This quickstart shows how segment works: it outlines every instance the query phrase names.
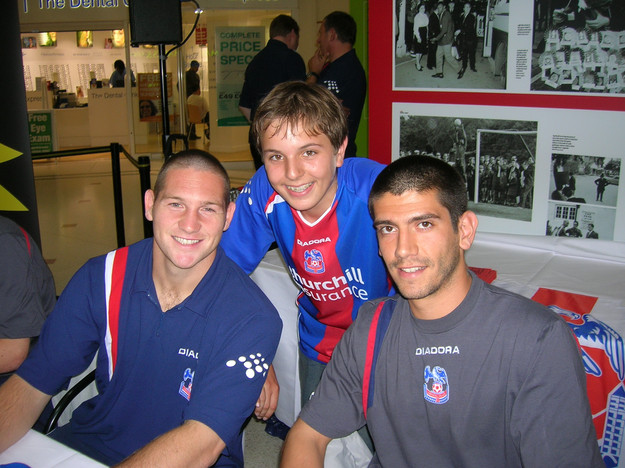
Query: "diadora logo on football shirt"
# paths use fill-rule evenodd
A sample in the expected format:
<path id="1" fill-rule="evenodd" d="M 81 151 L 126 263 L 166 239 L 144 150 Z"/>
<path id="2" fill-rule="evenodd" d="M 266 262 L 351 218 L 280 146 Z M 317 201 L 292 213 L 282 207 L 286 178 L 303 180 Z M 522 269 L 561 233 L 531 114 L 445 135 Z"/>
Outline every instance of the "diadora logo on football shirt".
<path id="1" fill-rule="evenodd" d="M 299 239 L 297 239 L 297 244 L 304 247 L 312 245 L 321 244 L 327 242 L 331 242 L 331 241 L 330 237 L 324 237 L 326 238 L 319 239 L 315 239 L 308 241 L 302 241 Z"/>

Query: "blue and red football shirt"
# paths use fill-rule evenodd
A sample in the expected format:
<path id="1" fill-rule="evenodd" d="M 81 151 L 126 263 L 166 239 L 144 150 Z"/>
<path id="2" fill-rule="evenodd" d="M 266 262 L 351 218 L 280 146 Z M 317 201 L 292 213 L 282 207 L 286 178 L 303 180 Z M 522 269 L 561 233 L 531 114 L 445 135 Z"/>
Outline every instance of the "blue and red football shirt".
<path id="1" fill-rule="evenodd" d="M 292 209 L 274 190 L 269 183 L 263 166 L 247 184 L 237 200 L 237 208 L 231 225 L 222 238 L 221 244 L 228 255 L 250 274 L 255 269 L 273 242 L 277 243 L 292 276 L 301 289 L 298 299 L 300 347 L 306 356 L 323 363 L 329 362 L 333 349 L 356 316 L 359 308 L 365 301 L 388 295 L 391 288 L 384 264 L 378 253 L 377 239 L 367 204 L 370 189 L 375 179 L 384 166 L 368 159 L 348 158 L 337 171 L 338 188 L 331 208 L 313 224 L 306 221 L 298 211 Z"/>

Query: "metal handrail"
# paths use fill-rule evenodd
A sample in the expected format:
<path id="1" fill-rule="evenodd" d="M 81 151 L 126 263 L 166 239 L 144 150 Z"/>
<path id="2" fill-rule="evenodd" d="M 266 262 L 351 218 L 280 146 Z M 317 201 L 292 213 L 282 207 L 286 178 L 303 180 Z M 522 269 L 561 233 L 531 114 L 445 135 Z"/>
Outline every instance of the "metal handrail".
<path id="1" fill-rule="evenodd" d="M 118 248 L 125 246 L 125 232 L 123 212 L 123 202 L 121 184 L 120 151 L 139 171 L 142 209 L 145 213 L 144 195 L 145 191 L 151 188 L 150 171 L 150 158 L 147 156 L 139 156 L 138 160 L 128 153 L 120 143 L 112 143 L 108 146 L 91 147 L 34 154 L 31 155 L 32 160 L 56 158 L 99 153 L 110 152 L 111 158 L 115 214 L 117 241 Z M 143 216 L 144 237 L 152 237 L 153 233 L 151 223 Z"/>

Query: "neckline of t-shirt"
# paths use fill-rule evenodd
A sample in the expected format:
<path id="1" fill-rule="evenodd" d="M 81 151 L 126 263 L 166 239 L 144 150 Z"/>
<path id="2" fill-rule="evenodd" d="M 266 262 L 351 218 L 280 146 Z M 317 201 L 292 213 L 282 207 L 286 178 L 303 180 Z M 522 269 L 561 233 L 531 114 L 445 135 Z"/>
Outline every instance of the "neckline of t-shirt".
<path id="1" fill-rule="evenodd" d="M 482 283 L 473 272 L 469 271 L 472 277 L 472 281 L 471 286 L 467 294 L 461 303 L 450 313 L 438 319 L 430 320 L 419 319 L 410 313 L 413 322 L 419 331 L 430 334 L 434 334 L 443 333 L 453 329 L 462 323 L 473 310 L 482 289 Z M 410 306 L 406 303 L 408 310 Z"/>

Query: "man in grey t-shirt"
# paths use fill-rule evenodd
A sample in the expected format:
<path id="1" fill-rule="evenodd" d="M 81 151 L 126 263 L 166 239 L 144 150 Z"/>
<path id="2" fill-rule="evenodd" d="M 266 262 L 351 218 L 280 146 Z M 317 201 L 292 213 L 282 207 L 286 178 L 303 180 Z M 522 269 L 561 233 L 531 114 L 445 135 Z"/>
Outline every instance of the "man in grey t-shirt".
<path id="1" fill-rule="evenodd" d="M 466 186 L 459 172 L 444 162 L 432 157 L 403 157 L 382 170 L 371 190 L 369 205 L 378 237 L 379 251 L 401 295 L 369 302 L 361 307 L 358 317 L 339 343 L 317 389 L 288 435 L 281 467 L 322 466 L 326 446 L 332 438 L 342 437 L 367 423 L 377 450 L 369 466 L 402 467 L 428 466 L 447 467 L 603 467 L 587 399 L 583 364 L 568 324 L 546 308 L 522 297 L 485 283 L 468 271 L 463 254 L 472 244 L 478 224 L 476 215 L 467 210 Z"/>
<path id="2" fill-rule="evenodd" d="M 56 294 L 53 276 L 43 258 L 38 246 L 26 231 L 10 219 L 0 216 L 0 383 L 1 385 L 24 360 L 28 354 L 32 342 L 37 339 L 44 321 L 55 305 Z"/>

